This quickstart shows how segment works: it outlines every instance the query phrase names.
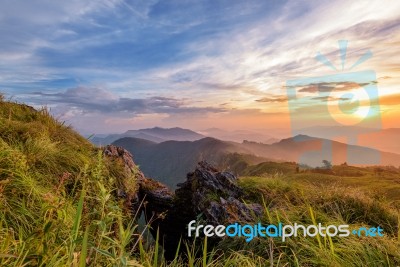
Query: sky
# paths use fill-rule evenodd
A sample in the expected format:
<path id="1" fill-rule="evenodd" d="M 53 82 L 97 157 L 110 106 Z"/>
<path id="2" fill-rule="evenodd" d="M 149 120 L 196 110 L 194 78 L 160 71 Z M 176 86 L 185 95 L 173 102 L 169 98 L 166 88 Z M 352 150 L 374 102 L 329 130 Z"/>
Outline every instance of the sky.
<path id="1" fill-rule="evenodd" d="M 241 1 L 185 1 L 73 0 L 67 1 L 33 0 L 0 0 L 0 90 L 7 98 L 39 108 L 47 107 L 56 118 L 69 124 L 83 134 L 123 132 L 127 130 L 158 126 L 165 127 L 180 127 L 200 130 L 215 127 L 231 130 L 246 129 L 283 129 L 288 131 L 315 125 L 351 125 L 384 128 L 397 127 L 400 114 L 400 0 L 379 1 L 303 1 L 299 0 Z M 365 61 L 351 68 L 364 55 Z"/>

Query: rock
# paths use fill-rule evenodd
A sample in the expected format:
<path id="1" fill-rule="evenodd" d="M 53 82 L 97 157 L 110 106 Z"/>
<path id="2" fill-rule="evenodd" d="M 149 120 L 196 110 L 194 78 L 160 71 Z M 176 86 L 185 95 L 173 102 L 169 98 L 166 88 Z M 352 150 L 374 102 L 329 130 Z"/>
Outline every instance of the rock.
<path id="1" fill-rule="evenodd" d="M 160 241 L 164 246 L 166 259 L 173 259 L 178 245 L 181 239 L 184 241 L 190 239 L 187 234 L 187 226 L 190 221 L 195 220 L 202 220 L 202 224 L 225 225 L 236 222 L 246 223 L 249 222 L 255 222 L 257 217 L 262 214 L 262 206 L 258 204 L 246 204 L 240 200 L 243 196 L 243 192 L 237 184 L 237 177 L 228 172 L 220 172 L 206 162 L 200 162 L 195 171 L 187 175 L 187 180 L 183 183 L 179 184 L 174 196 L 163 216 L 159 216 L 151 225 L 155 232 L 158 227 L 161 238 Z M 210 246 L 219 241 L 217 238 L 208 242 Z M 157 213 L 160 214 L 160 209 Z"/>
<path id="2" fill-rule="evenodd" d="M 257 206 L 246 205 L 238 199 L 243 198 L 243 192 L 237 184 L 237 177 L 229 172 L 220 172 L 205 162 L 200 162 L 195 171 L 187 175 L 187 180 L 183 183 L 178 185 L 178 188 L 175 193 L 176 199 L 174 204 L 193 211 L 193 215 L 203 214 L 207 223 L 215 225 L 222 224 L 226 224 L 234 222 L 248 222 L 261 214 L 261 206 Z"/>
<path id="3" fill-rule="evenodd" d="M 165 258 L 170 261 L 174 258 L 179 242 L 186 241 L 191 241 L 187 233 L 187 224 L 193 220 L 201 220 L 203 224 L 220 225 L 225 225 L 236 222 L 243 223 L 255 222 L 257 217 L 262 214 L 262 207 L 258 204 L 246 204 L 241 200 L 244 196 L 242 190 L 237 184 L 237 177 L 229 172 L 221 172 L 203 160 L 193 172 L 187 174 L 187 180 L 179 185 L 174 194 L 162 183 L 145 177 L 138 169 L 134 162 L 130 153 L 122 148 L 110 145 L 104 148 L 104 155 L 112 158 L 114 162 L 121 164 L 124 172 L 118 191 L 118 197 L 124 197 L 130 201 L 132 213 L 137 215 L 144 212 L 147 223 L 151 226 L 150 231 L 155 239 L 158 231 L 160 243 L 165 251 Z M 220 240 L 215 238 L 209 241 L 210 247 Z M 133 182 L 135 190 L 131 190 Z"/>
<path id="4" fill-rule="evenodd" d="M 145 181 L 146 179 L 143 173 L 139 169 L 133 160 L 132 154 L 123 148 L 112 145 L 108 145 L 103 148 L 103 155 L 109 158 L 108 164 L 112 164 L 114 169 L 119 171 L 113 175 L 117 178 L 116 184 L 117 188 L 116 193 L 117 197 L 125 200 L 124 203 L 124 207 L 128 212 L 133 214 L 133 216 L 140 213 L 140 206 L 142 201 L 139 195 L 139 187 L 138 182 Z"/>
<path id="5" fill-rule="evenodd" d="M 112 145 L 108 145 L 103 148 L 103 154 L 110 159 L 112 164 L 117 165 L 113 167 L 118 169 L 119 165 L 122 170 L 117 177 L 117 197 L 125 199 L 128 203 L 129 209 L 133 216 L 140 217 L 139 214 L 144 211 L 149 220 L 157 217 L 171 207 L 173 193 L 168 188 L 168 187 L 154 180 L 145 177 L 143 173 L 139 169 L 133 160 L 132 154 L 126 150 L 124 148 Z"/>
<path id="6" fill-rule="evenodd" d="M 140 171 L 138 169 L 137 165 L 134 163 L 132 154 L 125 149 L 121 147 L 119 147 L 112 145 L 108 145 L 103 148 L 103 154 L 115 160 L 121 160 L 123 164 L 124 171 L 126 176 L 130 176 L 132 173 L 135 174 L 135 178 L 140 180 L 144 180 L 145 178 L 144 174 Z"/>
<path id="7" fill-rule="evenodd" d="M 173 193 L 166 186 L 161 183 L 151 179 L 147 178 L 146 180 L 139 182 L 139 194 L 140 198 L 143 202 L 143 208 L 148 219 L 148 221 L 158 218 L 163 213 L 167 211 L 172 207 L 173 203 Z"/>

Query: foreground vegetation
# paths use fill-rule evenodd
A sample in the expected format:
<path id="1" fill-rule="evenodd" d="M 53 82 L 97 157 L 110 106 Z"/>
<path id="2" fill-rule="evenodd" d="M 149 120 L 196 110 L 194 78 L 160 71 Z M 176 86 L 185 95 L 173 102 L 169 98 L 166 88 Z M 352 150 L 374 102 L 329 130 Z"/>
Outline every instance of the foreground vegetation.
<path id="1" fill-rule="evenodd" d="M 246 193 L 246 201 L 264 203 L 264 214 L 260 220 L 265 223 L 296 223 L 312 224 L 318 222 L 329 224 L 349 224 L 353 227 L 364 225 L 384 227 L 385 237 L 378 238 L 349 236 L 345 238 L 292 238 L 285 242 L 275 239 L 256 238 L 248 244 L 241 238 L 223 240 L 212 250 L 207 248 L 207 241 L 196 247 L 185 243 L 189 256 L 184 260 L 177 256 L 173 262 L 164 262 L 160 248 L 156 242 L 147 242 L 137 224 L 133 223 L 135 214 L 130 214 L 129 207 L 115 197 L 116 185 L 122 181 L 130 181 L 130 187 L 135 188 L 135 173 L 128 175 L 122 171 L 119 164 L 103 157 L 102 152 L 68 127 L 54 120 L 46 110 L 36 111 L 30 107 L 4 101 L 0 96 L 0 266 L 241 266 L 400 266 L 399 211 L 395 201 L 357 188 L 357 178 L 348 177 L 349 181 L 354 181 L 354 186 L 330 182 L 338 177 L 331 174 L 285 172 L 265 165 L 251 168 L 262 168 L 258 172 L 247 169 L 246 176 L 239 180 Z M 386 174 L 387 179 L 396 180 L 397 174 Z"/>

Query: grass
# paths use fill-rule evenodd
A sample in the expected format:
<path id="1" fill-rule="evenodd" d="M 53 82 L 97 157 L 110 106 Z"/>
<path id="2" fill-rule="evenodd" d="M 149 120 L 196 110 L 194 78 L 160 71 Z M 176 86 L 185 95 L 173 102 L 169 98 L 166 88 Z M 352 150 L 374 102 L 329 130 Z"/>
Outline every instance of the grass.
<path id="1" fill-rule="evenodd" d="M 173 262 L 166 262 L 162 255 L 162 247 L 156 242 L 147 242 L 135 223 L 125 202 L 115 197 L 117 188 L 123 187 L 128 194 L 133 193 L 136 187 L 135 179 L 137 172 L 127 173 L 120 162 L 103 157 L 101 151 L 67 126 L 52 118 L 46 109 L 36 111 L 28 106 L 5 101 L 0 93 L 0 266 L 189 266 L 374 266 L 400 266 L 399 213 L 395 200 L 389 199 L 390 194 L 396 199 L 396 187 L 390 187 L 391 182 L 398 180 L 397 171 L 380 173 L 380 187 L 371 169 L 349 169 L 340 176 L 305 172 L 297 174 L 293 163 L 283 166 L 278 163 L 270 163 L 258 166 L 247 173 L 248 177 L 240 178 L 240 184 L 246 194 L 245 202 L 264 203 L 264 213 L 260 220 L 264 223 L 348 223 L 352 227 L 381 225 L 387 234 L 382 238 L 355 237 L 339 238 L 289 238 L 286 243 L 274 238 L 256 238 L 248 244 L 241 238 L 225 238 L 214 248 L 210 248 L 208 241 L 179 244 L 188 251 L 186 261 L 177 254 Z M 368 185 L 388 191 L 388 197 L 383 198 L 364 190 Z M 253 168 L 248 164 L 241 164 L 244 169 Z"/>
<path id="2" fill-rule="evenodd" d="M 135 185 L 134 173 L 131 177 L 118 168 L 118 164 L 110 164 L 110 160 L 103 157 L 99 150 L 67 126 L 53 119 L 45 109 L 36 111 L 27 106 L 9 102 L 0 101 L 0 244 L 0 266 L 83 266 L 87 264 L 108 266 L 115 265 L 127 265 L 131 257 L 130 245 L 135 227 L 131 222 L 130 214 L 124 211 L 114 193 L 118 185 L 131 181 L 127 186 L 132 189 Z"/>
<path id="3" fill-rule="evenodd" d="M 331 173 L 322 173 L 317 170 L 304 170 L 296 171 L 297 164 L 292 162 L 264 162 L 259 164 L 249 166 L 241 171 L 239 175 L 246 176 L 269 177 L 273 176 L 289 183 L 301 186 L 326 186 L 343 188 L 350 187 L 366 193 L 372 193 L 377 198 L 382 199 L 394 206 L 400 209 L 400 169 L 392 166 L 366 167 L 359 167 L 343 165 L 333 166 Z M 381 171 L 376 172 L 377 168 Z"/>
<path id="4" fill-rule="evenodd" d="M 293 183 L 272 177 L 245 177 L 239 180 L 242 187 L 246 190 L 248 201 L 264 202 L 265 206 L 265 216 L 260 220 L 267 224 L 271 223 L 276 224 L 282 222 L 286 224 L 301 223 L 306 225 L 320 223 L 324 225 L 337 224 L 349 224 L 351 230 L 363 226 L 369 227 L 380 226 L 385 230 L 385 236 L 380 238 L 374 237 L 360 237 L 352 235 L 344 238 L 331 237 L 332 239 L 317 236 L 317 238 L 303 237 L 292 238 L 286 242 L 282 242 L 278 239 L 268 240 L 262 238 L 248 244 L 241 243 L 237 240 L 230 240 L 224 245 L 236 250 L 240 249 L 256 252 L 265 258 L 272 257 L 274 262 L 289 266 L 396 266 L 400 264 L 399 211 L 387 202 L 381 200 L 377 201 L 373 196 L 354 188 L 334 186 L 314 186 L 310 184 Z M 270 254 L 259 248 L 273 246 L 273 255 Z"/>

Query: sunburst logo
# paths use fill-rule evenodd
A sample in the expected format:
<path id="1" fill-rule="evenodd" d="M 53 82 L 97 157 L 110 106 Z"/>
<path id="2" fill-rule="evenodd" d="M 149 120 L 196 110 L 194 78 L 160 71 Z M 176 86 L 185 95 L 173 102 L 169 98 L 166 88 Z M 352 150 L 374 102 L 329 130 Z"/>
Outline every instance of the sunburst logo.
<path id="1" fill-rule="evenodd" d="M 348 41 L 346 40 L 340 40 L 338 41 L 340 54 L 341 62 L 341 70 L 344 72 L 347 53 L 347 49 Z M 369 59 L 374 55 L 372 53 L 369 49 L 349 68 L 349 72 L 350 71 L 357 66 Z M 330 68 L 335 71 L 339 71 L 338 70 L 331 62 L 331 61 L 327 59 L 324 55 L 319 52 L 318 52 L 315 59 L 319 61 Z"/>
<path id="2" fill-rule="evenodd" d="M 361 75 L 364 79 L 362 84 L 355 83 L 355 81 L 347 80 L 337 84 L 336 87 L 331 90 L 329 99 L 331 100 L 327 107 L 332 118 L 341 124 L 346 125 L 355 125 L 363 121 L 363 120 L 371 118 L 380 114 L 379 103 L 371 103 L 369 91 L 374 91 L 374 88 L 369 87 L 365 82 L 368 82 L 374 84 L 376 83 L 375 77 L 375 73 L 362 73 Z M 346 63 L 348 40 L 338 40 L 341 63 L 341 70 L 334 66 L 331 61 L 327 59 L 324 55 L 318 52 L 316 59 L 333 70 L 344 72 Z M 352 64 L 348 70 L 349 71 L 371 58 L 373 54 L 370 50 L 367 50 L 356 62 Z M 378 98 L 373 95 L 372 96 L 377 102 Z M 368 81 L 364 78 L 371 78 L 372 80 Z"/>
<path id="3" fill-rule="evenodd" d="M 318 52 L 315 59 L 324 65 L 334 72 L 328 75 L 316 77 L 309 77 L 287 81 L 286 85 L 288 98 L 291 122 L 292 134 L 296 135 L 304 133 L 304 128 L 315 126 L 331 126 L 342 129 L 347 127 L 347 131 L 327 131 L 324 136 L 328 139 L 334 139 L 338 137 L 347 138 L 347 143 L 353 145 L 357 145 L 358 135 L 381 129 L 381 124 L 379 98 L 375 71 L 371 70 L 353 71 L 358 67 L 373 56 L 372 52 L 368 50 L 352 63 L 348 64 L 347 60 L 348 40 L 338 40 L 339 48 L 340 66 L 336 66 L 323 54 Z M 354 164 L 379 164 L 381 158 L 374 153 L 367 157 L 360 157 L 358 152 L 351 151 L 349 150 L 347 154 L 348 162 Z M 332 144 L 322 144 L 322 157 L 332 159 Z M 302 156 L 312 165 L 318 165 L 320 162 L 320 156 L 308 154 Z M 310 162 L 318 159 L 319 162 Z"/>

